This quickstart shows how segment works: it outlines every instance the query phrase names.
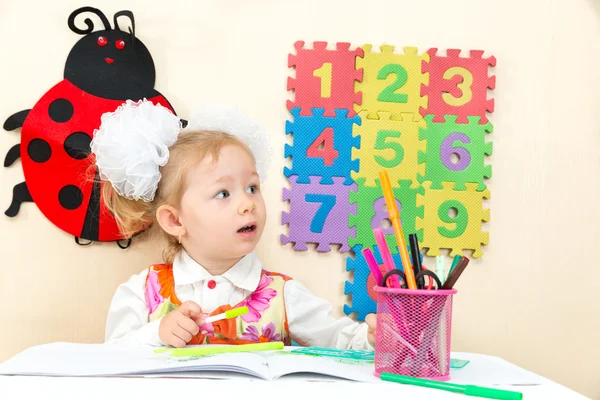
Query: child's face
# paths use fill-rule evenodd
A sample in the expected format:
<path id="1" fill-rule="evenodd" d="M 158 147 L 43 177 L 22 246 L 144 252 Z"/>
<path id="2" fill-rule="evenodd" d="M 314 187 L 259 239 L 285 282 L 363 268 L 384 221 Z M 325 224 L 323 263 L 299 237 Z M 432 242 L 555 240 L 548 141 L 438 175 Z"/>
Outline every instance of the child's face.
<path id="1" fill-rule="evenodd" d="M 186 178 L 187 188 L 182 197 L 180 213 L 180 222 L 185 228 L 184 244 L 193 257 L 200 258 L 199 262 L 213 262 L 218 260 L 235 259 L 240 258 L 253 251 L 262 234 L 266 218 L 266 211 L 259 180 L 252 157 L 239 146 L 229 145 L 222 148 L 217 162 L 213 163 L 212 157 L 207 157 L 188 171 Z"/>

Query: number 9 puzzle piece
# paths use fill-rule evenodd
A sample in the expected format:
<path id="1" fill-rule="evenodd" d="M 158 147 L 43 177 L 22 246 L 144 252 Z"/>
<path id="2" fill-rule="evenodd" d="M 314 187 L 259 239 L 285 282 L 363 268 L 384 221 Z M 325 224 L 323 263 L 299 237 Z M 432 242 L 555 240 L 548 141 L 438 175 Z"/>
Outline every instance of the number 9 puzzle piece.
<path id="1" fill-rule="evenodd" d="M 282 234 L 280 238 L 282 244 L 294 242 L 294 251 L 307 251 L 306 243 L 318 243 L 317 252 L 330 252 L 330 244 L 341 244 L 340 252 L 348 252 L 350 248 L 347 243 L 349 237 L 356 237 L 356 228 L 347 226 L 349 215 L 356 214 L 357 205 L 349 202 L 350 190 L 356 190 L 356 184 L 344 185 L 345 177 L 333 177 L 333 185 L 320 185 L 320 176 L 309 176 L 310 184 L 297 183 L 298 177 L 293 175 L 289 177 L 291 189 L 283 188 L 282 195 L 283 201 L 289 201 L 290 207 L 288 212 L 282 212 L 282 224 L 289 225 L 289 236 Z"/>
<path id="2" fill-rule="evenodd" d="M 423 195 L 417 195 L 417 206 L 424 206 L 424 218 L 417 218 L 416 227 L 423 230 L 422 248 L 428 248 L 427 256 L 439 256 L 441 248 L 451 249 L 450 256 L 463 255 L 463 249 L 473 249 L 473 257 L 477 258 L 483 255 L 480 245 L 489 243 L 489 232 L 482 232 L 482 222 L 490 221 L 490 209 L 483 209 L 483 199 L 490 199 L 490 190 L 477 191 L 477 184 L 467 183 L 464 191 L 453 190 L 456 184 L 452 182 L 443 182 L 441 191 L 431 188 L 431 182 L 427 181 L 422 184 L 425 190 Z"/>

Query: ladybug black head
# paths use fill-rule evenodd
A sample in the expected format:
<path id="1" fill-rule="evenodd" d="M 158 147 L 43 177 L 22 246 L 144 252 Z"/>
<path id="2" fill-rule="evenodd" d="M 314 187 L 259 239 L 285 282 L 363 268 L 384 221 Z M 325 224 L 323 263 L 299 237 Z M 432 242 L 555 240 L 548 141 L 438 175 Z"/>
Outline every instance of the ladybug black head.
<path id="1" fill-rule="evenodd" d="M 136 100 L 154 95 L 155 71 L 153 60 L 147 48 L 140 40 L 135 37 L 135 23 L 133 13 L 129 11 L 118 11 L 114 17 L 114 28 L 111 28 L 109 21 L 100 10 L 90 7 L 83 7 L 76 10 L 69 16 L 68 23 L 69 28 L 74 32 L 85 36 L 76 43 L 68 55 L 65 68 L 64 78 L 86 92 L 96 96 L 108 99 L 123 100 L 131 99 Z M 97 15 L 106 29 L 94 32 L 94 24 L 88 17 L 84 21 L 88 29 L 81 29 L 75 26 L 75 17 L 86 12 L 91 12 Z M 117 21 L 120 16 L 130 18 L 131 26 L 128 33 L 119 29 Z"/>

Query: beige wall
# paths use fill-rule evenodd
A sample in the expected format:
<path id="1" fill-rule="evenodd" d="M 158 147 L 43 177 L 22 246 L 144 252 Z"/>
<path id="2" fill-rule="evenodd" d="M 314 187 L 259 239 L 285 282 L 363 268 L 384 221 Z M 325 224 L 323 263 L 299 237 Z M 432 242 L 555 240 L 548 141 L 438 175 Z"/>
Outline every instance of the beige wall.
<path id="1" fill-rule="evenodd" d="M 183 117 L 196 102 L 236 102 L 259 119 L 272 133 L 277 154 L 266 189 L 270 218 L 258 251 L 267 266 L 303 280 L 315 293 L 333 302 L 338 315 L 344 302 L 343 283 L 348 278 L 341 254 L 298 253 L 279 244 L 281 210 L 287 208 L 280 200 L 285 137 L 287 56 L 296 40 L 348 41 L 357 46 L 366 43 L 446 48 L 483 49 L 497 57 L 496 113 L 492 114 L 494 144 L 490 235 L 484 258 L 473 262 L 459 283 L 454 316 L 453 349 L 497 355 L 596 398 L 600 398 L 598 331 L 600 327 L 600 273 L 592 257 L 599 247 L 600 147 L 600 69 L 600 4 L 598 0 L 398 1 L 373 1 L 374 6 L 358 1 L 121 1 L 88 2 L 110 15 L 123 8 L 134 10 L 138 35 L 151 50 L 157 69 L 157 85 Z M 0 292 L 4 302 L 0 310 L 0 361 L 31 345 L 53 341 L 101 342 L 106 312 L 116 286 L 158 258 L 158 251 L 152 243 L 137 243 L 125 252 L 110 244 L 77 247 L 71 238 L 48 222 L 34 205 L 26 203 L 16 219 L 0 217 Z M 56 2 L 4 0 L 0 1 L 0 119 L 34 105 L 38 98 L 61 79 L 66 54 L 79 37 L 68 29 L 66 21 L 71 11 L 83 4 L 79 1 L 63 0 Z M 19 162 L 11 168 L 0 168 L 0 205 L 3 210 L 10 204 L 12 187 L 23 179 Z M 2 154 L 20 139 L 17 134 L 0 131 L 0 147 Z"/>

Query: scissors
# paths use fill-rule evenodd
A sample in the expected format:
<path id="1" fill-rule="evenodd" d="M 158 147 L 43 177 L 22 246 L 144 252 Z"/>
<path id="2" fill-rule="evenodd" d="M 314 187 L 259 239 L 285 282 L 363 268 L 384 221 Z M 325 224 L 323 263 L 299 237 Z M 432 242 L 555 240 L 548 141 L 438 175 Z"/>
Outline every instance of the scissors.
<path id="1" fill-rule="evenodd" d="M 422 266 L 422 270 L 416 274 L 415 278 L 417 281 L 421 278 L 428 277 L 429 284 L 427 286 L 426 290 L 432 290 L 434 280 L 438 290 L 442 288 L 441 282 L 438 276 L 432 271 L 426 269 L 425 266 Z M 401 285 L 401 289 L 407 289 L 406 278 L 405 274 L 402 270 L 398 269 L 393 269 L 386 274 L 383 279 L 383 285 L 387 285 L 387 280 L 393 275 L 397 275 L 401 278 L 403 282 Z"/>

